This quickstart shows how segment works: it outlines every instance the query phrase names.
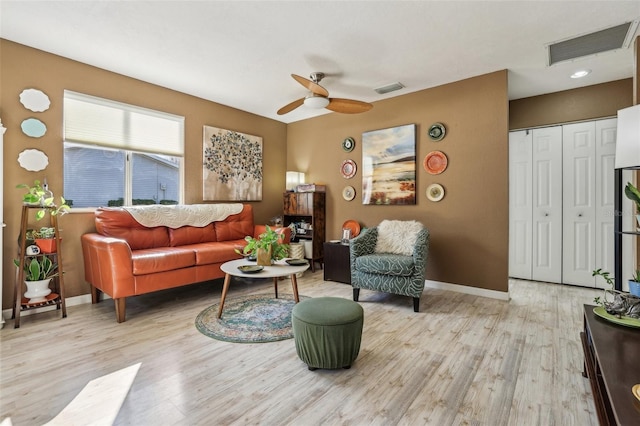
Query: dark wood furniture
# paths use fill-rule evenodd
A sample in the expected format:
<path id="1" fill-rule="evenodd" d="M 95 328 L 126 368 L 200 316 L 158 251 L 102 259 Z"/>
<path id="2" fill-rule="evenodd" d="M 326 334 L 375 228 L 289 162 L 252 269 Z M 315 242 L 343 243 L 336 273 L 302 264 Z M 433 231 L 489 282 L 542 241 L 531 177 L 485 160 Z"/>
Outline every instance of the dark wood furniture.
<path id="1" fill-rule="evenodd" d="M 324 281 L 334 281 L 349 284 L 351 283 L 351 278 L 349 249 L 349 245 L 331 242 L 324 242 Z"/>
<path id="2" fill-rule="evenodd" d="M 315 262 L 319 262 L 322 266 L 323 256 L 323 245 L 325 241 L 325 192 L 285 192 L 283 206 L 283 225 L 288 227 L 291 223 L 296 225 L 296 234 L 292 241 L 299 242 L 312 241 L 312 254 L 310 258 L 305 255 L 310 261 L 312 272 L 315 272 Z M 311 226 L 311 229 L 306 229 L 302 226 Z"/>
<path id="3" fill-rule="evenodd" d="M 640 401 L 633 396 L 632 387 L 640 382 L 640 368 L 637 363 L 640 355 L 640 330 L 614 324 L 594 314 L 593 310 L 594 306 L 584 305 L 584 331 L 580 333 L 585 358 L 583 375 L 589 378 L 599 421 L 603 425 L 635 425 L 640 424 Z"/>
<path id="4" fill-rule="evenodd" d="M 47 207 L 23 205 L 22 209 L 21 224 L 19 237 L 18 258 L 19 264 L 15 282 L 13 295 L 12 318 L 14 321 L 14 328 L 20 328 L 20 315 L 22 311 L 41 308 L 47 306 L 56 306 L 56 309 L 61 310 L 63 319 L 67 316 L 65 296 L 63 266 L 61 248 L 61 237 L 57 221 L 57 216 L 49 213 L 57 207 Z M 50 257 L 53 263 L 57 263 L 59 274 L 52 278 L 50 285 L 53 284 L 52 292 L 47 296 L 45 301 L 32 303 L 27 298 L 23 297 L 24 290 L 25 266 L 26 262 L 30 262 L 32 258 L 40 258 L 44 256 Z M 26 255 L 26 233 L 30 226 L 36 228 L 34 217 L 34 212 L 45 209 L 50 219 L 49 226 L 54 228 L 54 236 L 56 243 L 56 252 L 52 253 L 42 253 L 35 255 Z M 37 226 L 42 228 L 43 224 L 38 223 Z"/>

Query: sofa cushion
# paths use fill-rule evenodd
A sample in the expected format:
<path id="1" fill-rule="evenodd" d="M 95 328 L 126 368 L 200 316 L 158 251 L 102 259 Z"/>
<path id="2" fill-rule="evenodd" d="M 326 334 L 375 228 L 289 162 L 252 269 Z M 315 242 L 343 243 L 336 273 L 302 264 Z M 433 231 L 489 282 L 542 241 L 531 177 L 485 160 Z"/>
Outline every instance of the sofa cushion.
<path id="1" fill-rule="evenodd" d="M 394 254 L 372 254 L 358 257 L 355 261 L 356 270 L 369 273 L 390 275 L 397 276 L 411 276 L 414 272 L 414 257 Z"/>
<path id="2" fill-rule="evenodd" d="M 171 246 L 180 246 L 192 244 L 211 242 L 217 241 L 214 224 L 211 223 L 203 227 L 185 226 L 175 229 L 169 228 L 168 230 Z"/>
<path id="3" fill-rule="evenodd" d="M 243 239 L 247 236 L 252 236 L 254 232 L 254 227 L 252 206 L 246 203 L 242 212 L 238 214 L 229 216 L 223 221 L 214 222 L 214 224 L 217 241 L 229 241 Z"/>
<path id="4" fill-rule="evenodd" d="M 96 230 L 98 233 L 106 236 L 125 240 L 129 245 L 132 250 L 135 250 L 169 246 L 169 236 L 167 228 L 162 226 L 158 227 L 148 228 L 139 223 L 125 210 L 119 207 L 116 208 L 102 207 L 95 210 L 95 220 Z"/>
<path id="5" fill-rule="evenodd" d="M 223 263 L 232 260 L 239 259 L 241 256 L 234 251 L 235 248 L 242 247 L 247 243 L 243 240 L 232 240 L 232 241 L 196 244 L 181 247 L 187 249 L 192 249 L 195 253 L 195 259 L 196 265 L 205 265 L 219 263 Z"/>
<path id="6" fill-rule="evenodd" d="M 423 225 L 419 222 L 415 221 L 384 220 L 377 226 L 378 234 L 375 253 L 390 253 L 404 255 L 412 255 L 418 234 L 423 229 Z"/>
<path id="7" fill-rule="evenodd" d="M 195 265 L 196 256 L 193 250 L 180 247 L 175 247 L 171 248 L 155 248 L 132 251 L 133 275 L 141 275 L 167 271 L 183 268 L 191 267 Z"/>

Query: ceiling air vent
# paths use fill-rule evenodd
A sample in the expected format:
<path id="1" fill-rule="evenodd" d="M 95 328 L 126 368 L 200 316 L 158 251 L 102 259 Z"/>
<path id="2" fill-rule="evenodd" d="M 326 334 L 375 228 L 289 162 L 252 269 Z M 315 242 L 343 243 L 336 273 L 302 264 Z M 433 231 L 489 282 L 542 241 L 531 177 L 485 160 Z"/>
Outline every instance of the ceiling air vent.
<path id="1" fill-rule="evenodd" d="M 549 44 L 549 65 L 582 57 L 622 48 L 628 46 L 638 26 L 638 20 L 626 23 L 578 37 L 569 39 L 555 43 Z"/>
<path id="2" fill-rule="evenodd" d="M 374 91 L 375 91 L 379 94 L 385 94 L 394 91 L 399 90 L 405 87 L 402 83 L 398 82 L 397 82 L 387 85 L 375 88 Z"/>

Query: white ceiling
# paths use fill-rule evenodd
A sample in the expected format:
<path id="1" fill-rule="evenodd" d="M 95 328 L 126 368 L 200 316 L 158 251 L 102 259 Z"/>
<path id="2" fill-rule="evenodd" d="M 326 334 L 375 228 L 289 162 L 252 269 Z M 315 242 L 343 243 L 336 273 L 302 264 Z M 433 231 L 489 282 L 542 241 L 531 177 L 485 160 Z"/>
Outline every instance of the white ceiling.
<path id="1" fill-rule="evenodd" d="M 284 1 L 60 1 L 0 0 L 0 37 L 152 83 L 262 116 L 288 123 L 330 112 L 301 107 L 283 117 L 275 114 L 280 107 L 306 95 L 306 90 L 289 76 L 293 73 L 308 77 L 311 72 L 320 71 L 328 75 L 321 83 L 333 96 L 372 102 L 503 69 L 509 69 L 509 98 L 515 99 L 632 77 L 633 71 L 633 47 L 547 67 L 547 44 L 640 19 L 640 1 Z M 372 88 L 400 81 L 407 88 L 385 95 L 378 95 Z M 580 68 L 592 69 L 592 73 L 583 79 L 570 79 L 569 74 Z"/>

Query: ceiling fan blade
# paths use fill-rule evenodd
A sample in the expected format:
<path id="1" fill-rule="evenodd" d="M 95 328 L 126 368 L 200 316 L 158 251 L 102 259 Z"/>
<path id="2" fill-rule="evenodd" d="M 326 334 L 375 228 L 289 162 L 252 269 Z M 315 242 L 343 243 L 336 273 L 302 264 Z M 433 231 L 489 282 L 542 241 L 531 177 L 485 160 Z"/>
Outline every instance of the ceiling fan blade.
<path id="1" fill-rule="evenodd" d="M 316 83 L 310 80 L 295 74 L 291 74 L 292 77 L 303 86 L 315 94 L 320 95 L 326 97 L 329 95 L 328 91 L 323 87 Z"/>
<path id="2" fill-rule="evenodd" d="M 277 111 L 277 115 L 282 115 L 287 113 L 297 108 L 302 105 L 303 105 L 304 101 L 304 98 L 300 98 L 284 106 Z"/>
<path id="3" fill-rule="evenodd" d="M 373 108 L 372 104 L 365 102 L 348 99 L 334 98 L 330 98 L 330 103 L 325 108 L 335 112 L 342 113 L 353 114 L 358 113 L 362 113 L 368 111 Z"/>

